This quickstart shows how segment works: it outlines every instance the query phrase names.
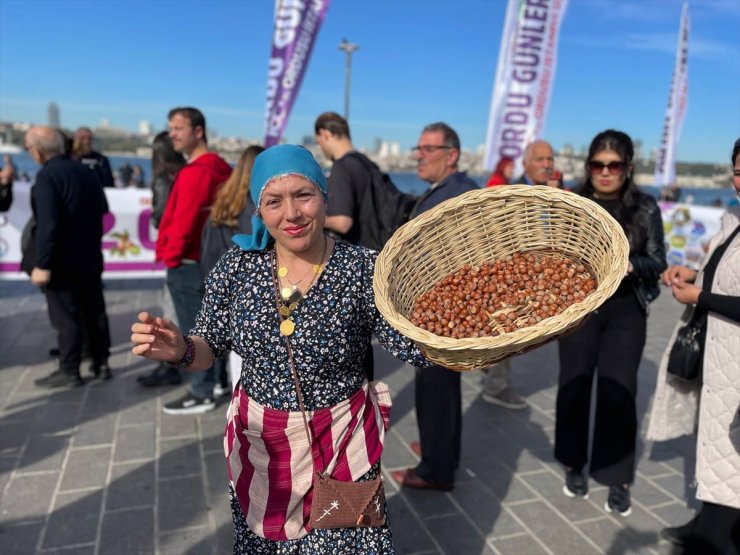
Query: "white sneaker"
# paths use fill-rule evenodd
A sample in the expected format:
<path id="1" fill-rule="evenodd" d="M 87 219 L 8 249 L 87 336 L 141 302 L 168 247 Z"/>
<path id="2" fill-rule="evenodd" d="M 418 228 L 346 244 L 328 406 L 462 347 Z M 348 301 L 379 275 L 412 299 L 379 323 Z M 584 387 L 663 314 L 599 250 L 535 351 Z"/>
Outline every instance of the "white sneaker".
<path id="1" fill-rule="evenodd" d="M 213 393 L 214 397 L 218 398 L 225 396 L 230 395 L 232 391 L 229 387 L 221 385 L 222 384 L 218 383 L 214 386 Z"/>
<path id="2" fill-rule="evenodd" d="M 502 391 L 494 395 L 486 392 L 482 393 L 481 397 L 485 402 L 498 405 L 509 409 L 518 410 L 524 409 L 528 407 L 528 402 L 518 395 L 510 388 L 507 388 Z"/>
<path id="3" fill-rule="evenodd" d="M 184 397 L 163 406 L 163 411 L 168 414 L 177 415 L 198 414 L 208 412 L 215 409 L 215 403 L 213 398 L 200 398 L 189 393 Z"/>

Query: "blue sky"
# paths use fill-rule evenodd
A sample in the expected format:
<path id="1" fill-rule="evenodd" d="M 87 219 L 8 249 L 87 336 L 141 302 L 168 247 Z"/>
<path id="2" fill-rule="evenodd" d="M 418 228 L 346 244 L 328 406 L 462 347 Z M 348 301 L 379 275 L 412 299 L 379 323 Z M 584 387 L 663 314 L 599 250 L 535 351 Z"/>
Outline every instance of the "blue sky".
<path id="1" fill-rule="evenodd" d="M 198 105 L 219 134 L 259 138 L 263 136 L 267 69 L 274 4 L 272 0 L 228 1 L 126 0 L 69 1 L 0 0 L 0 119 L 45 123 L 48 103 L 54 100 L 60 107 L 63 126 L 96 125 L 105 117 L 115 126 L 135 130 L 141 118 L 162 129 L 168 108 L 177 105 Z M 467 149 L 484 143 L 493 81 L 506 2 L 499 0 L 333 0 L 318 38 L 308 70 L 286 130 L 286 140 L 295 141 L 312 132 L 314 118 L 324 110 L 343 111 L 344 55 L 337 47 L 343 37 L 361 46 L 353 58 L 350 121 L 356 146 L 370 146 L 376 137 L 401 142 L 403 149 L 414 145 L 424 124 L 443 119 L 457 129 Z M 601 130 L 611 127 L 623 130 L 649 148 L 658 148 L 673 67 L 681 7 L 681 0 L 571 0 L 561 30 L 557 70 L 545 135 L 558 149 L 568 142 L 579 149 Z M 727 162 L 732 143 L 740 134 L 740 0 L 695 0 L 690 3 L 692 27 L 689 51 L 689 105 L 676 157 L 683 161 Z"/>

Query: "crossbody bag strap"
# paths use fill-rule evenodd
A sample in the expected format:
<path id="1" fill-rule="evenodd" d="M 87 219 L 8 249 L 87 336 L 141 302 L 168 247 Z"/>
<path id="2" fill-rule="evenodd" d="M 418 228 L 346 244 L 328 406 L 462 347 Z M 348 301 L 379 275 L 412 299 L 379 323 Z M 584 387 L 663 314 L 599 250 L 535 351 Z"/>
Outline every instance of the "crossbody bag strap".
<path id="1" fill-rule="evenodd" d="M 704 274 L 702 284 L 703 291 L 711 292 L 712 283 L 714 280 L 714 275 L 720 260 L 731 243 L 740 231 L 740 224 L 734 230 L 712 253 L 707 263 L 703 267 L 712 269 Z M 707 309 L 700 309 L 694 304 L 689 324 L 694 325 L 704 325 L 708 315 Z"/>
<path id="2" fill-rule="evenodd" d="M 291 369 L 291 372 L 296 389 L 297 399 L 302 415 L 305 430 L 310 450 L 312 450 L 313 443 L 307 418 L 301 390 L 300 383 L 296 368 L 289 337 L 285 336 L 287 351 Z M 277 277 L 275 269 L 275 260 L 274 251 L 270 251 L 270 263 L 273 281 L 273 287 L 275 294 L 276 307 L 278 316 L 280 317 L 280 301 L 277 283 Z"/>
<path id="3" fill-rule="evenodd" d="M 302 416 L 307 439 L 309 444 L 309 449 L 312 451 L 313 442 L 303 399 L 301 387 L 296 367 L 291 344 L 289 336 L 285 336 L 287 352 L 290 364 L 291 372 L 296 390 L 297 399 Z M 280 309 L 280 302 L 277 277 L 275 268 L 276 264 L 274 256 L 274 251 L 271 251 L 271 268 L 275 293 L 276 306 L 278 315 L 281 316 Z M 342 444 L 336 450 L 332 459 L 327 467 L 328 468 L 335 464 L 338 459 L 340 454 L 346 449 L 352 434 L 347 434 Z M 312 460 L 315 470 L 319 470 L 322 475 L 326 473 L 326 469 L 316 469 L 312 455 Z M 361 424 L 359 418 L 354 430 Z"/>

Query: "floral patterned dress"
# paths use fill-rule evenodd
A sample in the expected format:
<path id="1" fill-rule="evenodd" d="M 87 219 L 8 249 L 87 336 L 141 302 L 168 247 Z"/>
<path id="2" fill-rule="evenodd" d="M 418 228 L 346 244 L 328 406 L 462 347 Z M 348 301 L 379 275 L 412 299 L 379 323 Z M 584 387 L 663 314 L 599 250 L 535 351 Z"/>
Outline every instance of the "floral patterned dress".
<path id="1" fill-rule="evenodd" d="M 360 388 L 365 378 L 362 361 L 373 334 L 393 356 L 416 366 L 429 366 L 428 362 L 414 344 L 391 327 L 376 310 L 372 285 L 376 252 L 338 241 L 320 277 L 292 313 L 295 329 L 290 339 L 306 411 L 332 406 L 348 398 Z M 264 252 L 247 252 L 233 246 L 221 259 L 208 278 L 203 306 L 191 334 L 201 337 L 209 344 L 215 357 L 230 349 L 243 358 L 240 382 L 248 396 L 266 407 L 288 411 L 300 411 L 292 377 L 285 339 L 278 330 L 281 320 L 277 311 L 269 249 Z M 235 554 L 341 554 L 345 553 L 394 554 L 389 526 L 375 528 L 317 529 L 300 539 L 276 542 L 259 537 L 248 528 L 234 492 L 230 486 L 232 512 L 235 529 Z M 360 480 L 375 479 L 380 468 L 377 463 Z"/>

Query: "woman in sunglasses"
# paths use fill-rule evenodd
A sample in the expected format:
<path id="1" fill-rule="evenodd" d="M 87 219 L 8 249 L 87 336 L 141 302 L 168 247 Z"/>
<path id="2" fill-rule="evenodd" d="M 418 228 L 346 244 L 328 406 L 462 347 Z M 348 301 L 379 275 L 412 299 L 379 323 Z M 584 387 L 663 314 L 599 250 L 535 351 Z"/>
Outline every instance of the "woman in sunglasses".
<path id="1" fill-rule="evenodd" d="M 637 420 L 635 402 L 638 370 L 646 337 L 647 306 L 659 293 L 658 279 L 666 267 L 663 228 L 660 210 L 653 198 L 638 191 L 632 179 L 633 143 L 628 135 L 620 131 L 608 130 L 597 135 L 592 141 L 586 163 L 586 179 L 574 192 L 594 201 L 607 211 L 621 224 L 630 245 L 628 272 L 616 292 L 573 333 L 559 340 L 560 373 L 556 409 L 555 456 L 565 467 L 566 477 L 563 492 L 569 497 L 588 497 L 588 482 L 583 469 L 589 463 L 590 476 L 597 482 L 609 487 L 605 508 L 627 517 L 631 511 L 629 487 L 634 477 Z M 589 457 L 589 417 L 594 373 L 596 373 L 596 411 L 591 452 Z"/>

